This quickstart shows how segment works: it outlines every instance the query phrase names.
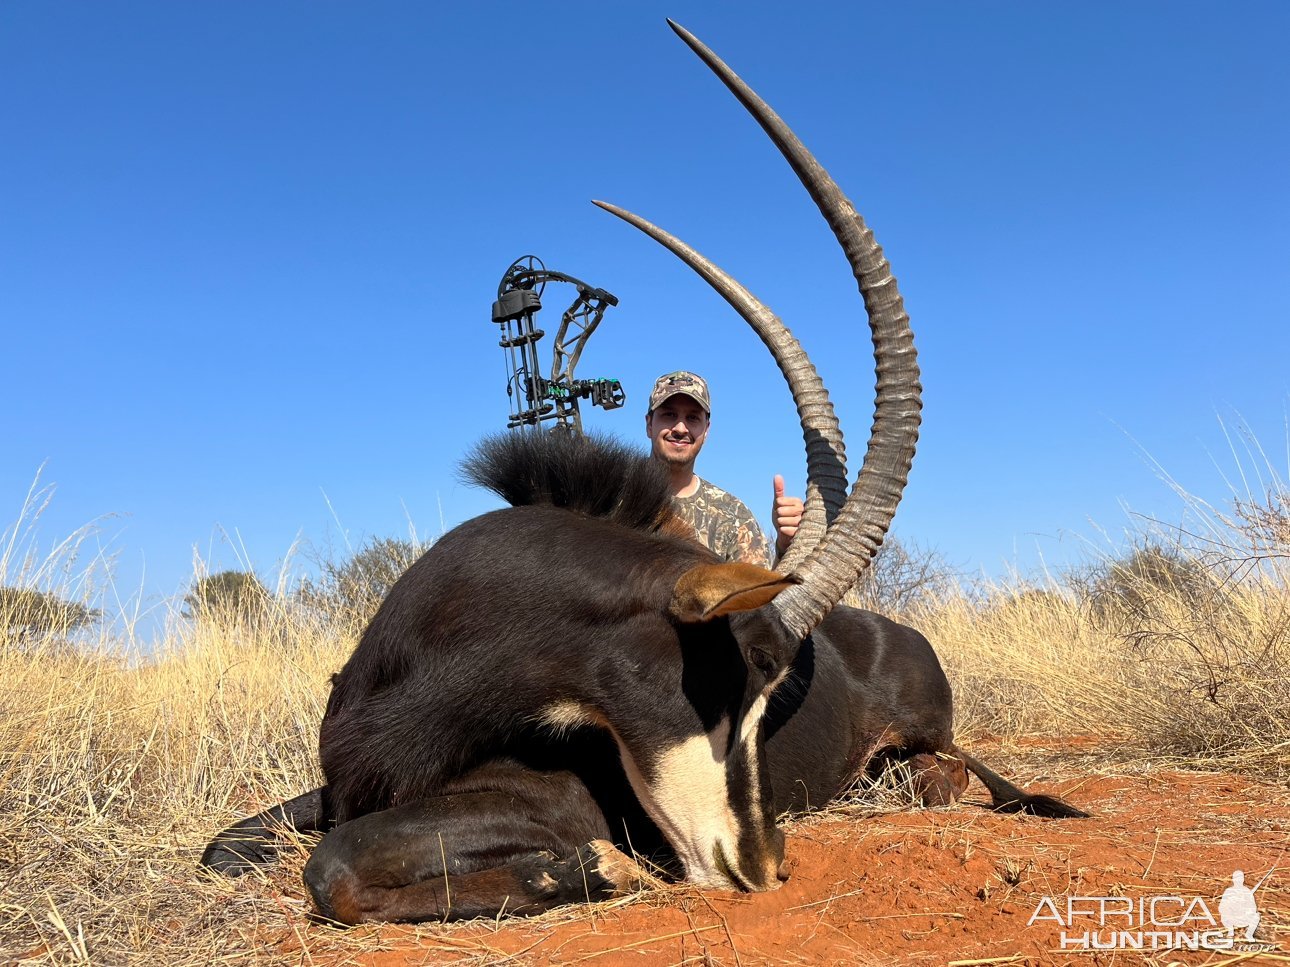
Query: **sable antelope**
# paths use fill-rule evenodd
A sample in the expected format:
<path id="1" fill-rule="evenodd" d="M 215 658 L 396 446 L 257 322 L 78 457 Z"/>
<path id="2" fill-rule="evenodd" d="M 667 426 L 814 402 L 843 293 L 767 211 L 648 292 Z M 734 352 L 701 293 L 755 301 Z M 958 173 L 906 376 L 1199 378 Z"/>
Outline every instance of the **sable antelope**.
<path id="1" fill-rule="evenodd" d="M 920 424 L 920 384 L 908 318 L 883 253 L 848 200 L 777 115 L 704 45 L 674 23 L 673 28 L 746 106 L 790 162 L 823 213 L 854 269 L 869 317 L 878 372 L 876 411 L 865 461 L 850 496 L 841 431 L 821 380 L 792 335 L 747 290 L 686 245 L 629 212 L 597 202 L 667 246 L 724 295 L 769 347 L 793 391 L 809 455 L 806 516 L 777 572 L 720 561 L 685 535 L 672 514 L 662 471 L 647 459 L 606 441 L 519 434 L 485 441 L 466 464 L 468 477 L 498 493 L 513 506 L 466 522 L 444 536 L 397 582 L 334 683 L 319 737 L 326 786 L 233 826 L 208 845 L 202 864 L 231 874 L 272 859 L 279 824 L 326 833 L 305 867 L 305 880 L 323 916 L 339 921 L 445 919 L 532 912 L 626 888 L 633 866 L 622 850 L 673 857 L 686 878 L 703 886 L 755 891 L 777 887 L 785 848 L 776 815 L 825 804 L 886 760 L 908 761 L 927 803 L 947 803 L 964 791 L 970 770 L 984 780 L 996 808 L 1060 816 L 1084 815 L 1057 799 L 1025 794 L 953 745 L 951 689 L 929 644 L 917 631 L 839 603 L 882 542 L 906 481 Z"/>

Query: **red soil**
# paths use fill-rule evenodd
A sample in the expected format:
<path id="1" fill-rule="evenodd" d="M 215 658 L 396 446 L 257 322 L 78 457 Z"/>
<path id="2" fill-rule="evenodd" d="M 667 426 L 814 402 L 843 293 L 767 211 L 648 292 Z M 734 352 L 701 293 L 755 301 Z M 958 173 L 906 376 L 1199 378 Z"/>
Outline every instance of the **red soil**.
<path id="1" fill-rule="evenodd" d="M 1285 944 L 1272 955 L 1239 962 L 1290 962 L 1290 798 L 1283 789 L 1224 773 L 1156 772 L 1039 785 L 1096 814 L 1091 820 L 1055 821 L 990 813 L 969 802 L 947 810 L 923 810 L 864 817 L 842 811 L 789 824 L 790 881 L 772 894 L 735 895 L 678 887 L 645 894 L 629 902 L 556 911 L 538 919 L 413 928 L 388 925 L 361 928 L 385 951 L 355 958 L 373 967 L 473 960 L 480 962 L 616 965 L 933 964 L 962 961 L 978 964 L 1219 964 L 1236 962 L 1234 952 L 1076 953 L 1059 949 L 1062 927 L 1050 919 L 1028 923 L 1042 897 L 1051 896 L 1063 912 L 1067 895 L 1145 898 L 1161 895 L 1202 898 L 1216 918 L 1219 898 L 1236 868 L 1247 872 L 1249 887 L 1276 867 L 1256 895 L 1262 917 L 1257 939 Z M 1069 932 L 1079 934 L 1098 923 L 1086 918 Z"/>

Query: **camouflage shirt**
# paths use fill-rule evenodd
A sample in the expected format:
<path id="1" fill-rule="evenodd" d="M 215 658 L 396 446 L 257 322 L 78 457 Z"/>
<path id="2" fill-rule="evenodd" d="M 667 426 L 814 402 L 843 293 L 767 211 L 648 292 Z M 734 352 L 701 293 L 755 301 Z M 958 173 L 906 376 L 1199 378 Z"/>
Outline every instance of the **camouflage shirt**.
<path id="1" fill-rule="evenodd" d="M 700 542 L 726 561 L 741 561 L 769 568 L 772 564 L 768 542 L 754 516 L 739 499 L 699 477 L 699 484 L 694 494 L 686 497 L 677 496 L 672 499 L 679 517 L 693 528 Z"/>

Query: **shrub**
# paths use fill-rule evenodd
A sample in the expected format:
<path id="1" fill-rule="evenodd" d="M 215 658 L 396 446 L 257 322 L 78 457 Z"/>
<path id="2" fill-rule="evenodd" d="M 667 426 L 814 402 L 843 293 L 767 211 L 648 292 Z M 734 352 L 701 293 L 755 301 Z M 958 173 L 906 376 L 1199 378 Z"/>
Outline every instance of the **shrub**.
<path id="1" fill-rule="evenodd" d="M 184 616 L 201 621 L 232 620 L 253 621 L 261 616 L 270 600 L 269 592 L 253 573 L 234 570 L 227 570 L 198 578 L 191 591 L 184 599 Z"/>
<path id="2" fill-rule="evenodd" d="M 374 538 L 365 544 L 348 559 L 340 562 L 325 560 L 320 563 L 321 576 L 317 581 L 304 583 L 299 594 L 300 599 L 305 605 L 356 626 L 366 624 L 399 578 L 424 552 L 428 545 L 409 540 L 393 538 Z"/>
<path id="3" fill-rule="evenodd" d="M 1089 605 L 1094 619 L 1117 626 L 1140 624 L 1157 617 L 1163 603 L 1185 602 L 1195 607 L 1211 601 L 1220 593 L 1220 584 L 1202 561 L 1180 549 L 1148 541 L 1121 557 L 1101 562 L 1071 575 L 1070 583 L 1080 598 Z"/>
<path id="4" fill-rule="evenodd" d="M 35 641 L 53 638 L 64 638 L 72 632 L 93 623 L 100 616 L 99 612 L 79 602 L 64 599 L 54 594 L 26 588 L 0 586 L 0 639 L 25 645 Z"/>
<path id="5" fill-rule="evenodd" d="M 932 606 L 945 595 L 954 593 L 958 587 L 958 577 L 940 554 L 925 547 L 888 536 L 871 565 L 860 577 L 848 597 L 846 603 L 871 610 L 894 618 L 918 609 Z"/>

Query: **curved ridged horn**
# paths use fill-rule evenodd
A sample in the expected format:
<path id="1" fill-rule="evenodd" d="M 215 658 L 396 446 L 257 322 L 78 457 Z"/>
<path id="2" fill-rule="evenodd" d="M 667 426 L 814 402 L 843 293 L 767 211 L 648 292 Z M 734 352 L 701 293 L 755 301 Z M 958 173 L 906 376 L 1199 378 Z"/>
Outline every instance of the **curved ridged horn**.
<path id="1" fill-rule="evenodd" d="M 782 573 L 792 573 L 824 537 L 829 522 L 835 518 L 845 503 L 848 480 L 843 439 L 836 415 L 819 374 L 796 339 L 779 318 L 740 283 L 688 245 L 639 216 L 603 201 L 594 201 L 596 205 L 625 220 L 669 249 L 703 278 L 744 318 L 770 351 L 788 384 L 800 417 L 807 453 L 808 477 L 805 513 L 794 540 L 777 566 Z"/>
<path id="2" fill-rule="evenodd" d="M 776 113 L 707 47 L 670 19 L 669 25 L 719 77 L 770 136 L 813 198 L 841 246 L 859 284 L 872 332 L 877 378 L 874 419 L 864 463 L 851 494 L 824 537 L 792 571 L 802 583 L 781 593 L 773 603 L 788 630 L 801 638 L 809 633 L 835 605 L 869 563 L 882 542 L 904 489 L 917 440 L 921 406 L 919 374 L 909 321 L 889 266 L 866 224 L 836 184 Z M 842 454 L 840 433 L 833 450 Z M 715 286 L 712 276 L 699 272 Z"/>

